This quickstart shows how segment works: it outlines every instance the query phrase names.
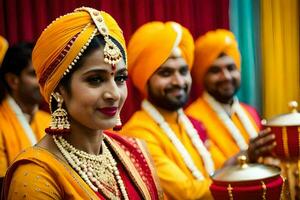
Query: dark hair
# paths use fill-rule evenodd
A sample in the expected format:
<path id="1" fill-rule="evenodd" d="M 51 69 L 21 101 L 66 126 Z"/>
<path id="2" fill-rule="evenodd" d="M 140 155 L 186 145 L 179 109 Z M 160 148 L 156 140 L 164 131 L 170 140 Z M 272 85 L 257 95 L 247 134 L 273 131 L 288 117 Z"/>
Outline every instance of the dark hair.
<path id="1" fill-rule="evenodd" d="M 0 68 L 0 85 L 1 89 L 0 98 L 0 102 L 2 102 L 6 95 L 6 93 L 11 91 L 11 90 L 5 79 L 5 74 L 10 73 L 17 75 L 18 77 L 24 69 L 28 66 L 31 60 L 32 51 L 34 46 L 35 45 L 31 42 L 20 42 L 13 46 L 8 48 L 8 49 L 4 57 L 2 64 Z"/>

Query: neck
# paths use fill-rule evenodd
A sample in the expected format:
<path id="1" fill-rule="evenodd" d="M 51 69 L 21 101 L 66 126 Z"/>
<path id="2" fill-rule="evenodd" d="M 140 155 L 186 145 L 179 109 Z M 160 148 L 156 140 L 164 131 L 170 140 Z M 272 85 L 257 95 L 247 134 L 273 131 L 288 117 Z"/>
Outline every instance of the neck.
<path id="1" fill-rule="evenodd" d="M 84 151 L 90 154 L 98 155 L 100 153 L 102 141 L 104 136 L 102 130 L 92 130 L 85 127 L 84 127 L 78 123 L 77 123 L 73 121 L 75 120 L 71 121 L 71 133 L 64 137 L 67 141 L 77 149 Z"/>
<path id="2" fill-rule="evenodd" d="M 15 95 L 12 94 L 11 96 L 20 108 L 24 114 L 28 114 L 26 115 L 30 116 L 30 121 L 29 119 L 30 123 L 35 113 L 38 109 L 38 104 L 33 104 L 27 103 L 23 101 Z"/>

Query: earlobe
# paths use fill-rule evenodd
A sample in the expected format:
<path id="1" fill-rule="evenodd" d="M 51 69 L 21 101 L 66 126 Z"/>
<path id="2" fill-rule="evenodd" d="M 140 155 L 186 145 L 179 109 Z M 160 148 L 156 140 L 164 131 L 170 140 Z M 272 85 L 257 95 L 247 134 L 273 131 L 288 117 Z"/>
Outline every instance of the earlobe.
<path id="1" fill-rule="evenodd" d="M 8 85 L 12 90 L 16 90 L 18 88 L 19 82 L 19 77 L 16 75 L 11 73 L 7 73 L 6 75 L 5 73 L 5 79 Z"/>

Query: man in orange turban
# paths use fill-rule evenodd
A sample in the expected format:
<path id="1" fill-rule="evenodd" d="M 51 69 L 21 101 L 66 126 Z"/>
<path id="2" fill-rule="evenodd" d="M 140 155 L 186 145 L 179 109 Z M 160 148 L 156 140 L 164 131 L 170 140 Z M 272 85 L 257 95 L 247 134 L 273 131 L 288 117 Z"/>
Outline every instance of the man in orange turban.
<path id="1" fill-rule="evenodd" d="M 192 72 L 193 81 L 198 85 L 203 85 L 204 89 L 204 93 L 186 109 L 187 113 L 202 122 L 207 130 L 209 137 L 217 146 L 222 152 L 224 157 L 228 158 L 239 152 L 248 150 L 248 155 L 251 161 L 255 161 L 259 155 L 264 155 L 274 147 L 273 139 L 273 135 L 268 135 L 269 131 L 265 130 L 258 137 L 258 133 L 261 127 L 260 120 L 255 109 L 246 104 L 240 103 L 235 95 L 239 88 L 241 79 L 240 69 L 241 61 L 238 45 L 233 34 L 229 30 L 220 29 L 215 31 L 211 31 L 200 37 L 195 44 L 195 60 Z M 265 143 L 270 142 L 270 144 L 263 148 L 257 144 L 261 142 Z M 249 138 L 253 138 L 252 139 L 248 148 Z"/>
<path id="2" fill-rule="evenodd" d="M 44 129 L 50 124 L 50 115 L 47 113 L 38 109 L 39 104 L 42 99 L 39 89 L 38 82 L 35 75 L 31 60 L 31 56 L 33 47 L 33 44 L 29 42 L 22 42 L 10 47 L 7 51 L 0 69 L 0 79 L 1 81 L 0 86 L 2 90 L 0 97 L 0 176 L 4 176 L 7 169 L 12 163 L 16 156 L 24 149 L 33 145 L 44 136 Z"/>
<path id="3" fill-rule="evenodd" d="M 179 24 L 174 22 L 150 22 L 140 27 L 133 35 L 129 42 L 128 51 L 129 74 L 134 84 L 145 98 L 141 105 L 142 109 L 136 112 L 123 128 L 122 134 L 144 139 L 151 154 L 153 159 L 164 191 L 168 199 L 212 199 L 208 188 L 210 183 L 209 176 L 224 160 L 224 159 L 214 146 L 206 146 L 206 134 L 200 122 L 191 118 L 186 116 L 182 109 L 188 100 L 191 84 L 191 79 L 190 70 L 192 66 L 194 55 L 194 46 L 193 39 L 188 30 Z"/>

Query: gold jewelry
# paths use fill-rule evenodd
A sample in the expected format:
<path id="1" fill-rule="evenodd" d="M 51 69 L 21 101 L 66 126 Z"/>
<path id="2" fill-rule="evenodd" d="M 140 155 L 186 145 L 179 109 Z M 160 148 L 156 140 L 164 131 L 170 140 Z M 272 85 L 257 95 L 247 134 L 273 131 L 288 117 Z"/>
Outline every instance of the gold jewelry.
<path id="1" fill-rule="evenodd" d="M 232 200 L 233 200 L 233 192 L 232 194 L 233 187 L 231 187 L 231 184 L 228 184 L 227 191 L 228 191 L 229 199 Z"/>
<path id="2" fill-rule="evenodd" d="M 63 137 L 59 136 L 53 136 L 54 141 L 61 152 L 71 166 L 93 190 L 97 192 L 100 190 L 107 199 L 122 199 L 129 200 L 123 181 L 120 176 L 117 166 L 117 164 L 113 157 L 111 153 L 103 141 L 101 145 L 102 149 L 102 153 L 99 155 L 93 155 L 77 149 L 66 141 Z M 118 184 L 121 191 L 121 195 L 118 188 Z"/>
<path id="3" fill-rule="evenodd" d="M 116 64 L 121 60 L 122 56 L 121 52 L 117 45 L 113 43 L 109 36 L 109 30 L 106 25 L 100 11 L 97 10 L 89 7 L 82 7 L 75 10 L 76 11 L 87 11 L 90 15 L 93 21 L 99 32 L 104 38 L 105 43 L 104 50 L 104 61 L 109 64 L 111 65 L 115 65 Z"/>
<path id="4" fill-rule="evenodd" d="M 67 111 L 63 108 L 62 107 L 63 99 L 61 95 L 57 92 L 51 94 L 50 102 L 50 106 L 52 102 L 52 98 L 54 97 L 57 103 L 57 108 L 51 115 L 51 119 L 50 126 L 45 130 L 46 132 L 47 133 L 51 135 L 56 135 L 65 134 L 70 132 L 70 124 L 68 120 L 68 115 Z"/>
<path id="5" fill-rule="evenodd" d="M 289 158 L 290 157 L 289 152 L 288 138 L 287 133 L 287 127 L 283 127 L 282 130 L 282 137 L 283 147 L 284 153 L 286 157 L 287 158 Z"/>
<path id="6" fill-rule="evenodd" d="M 266 196 L 267 188 L 264 182 L 262 181 L 261 180 L 262 188 L 263 192 L 262 197 L 263 200 L 266 200 Z"/>

